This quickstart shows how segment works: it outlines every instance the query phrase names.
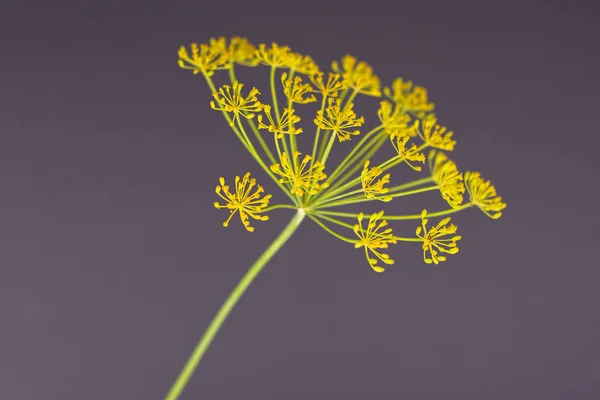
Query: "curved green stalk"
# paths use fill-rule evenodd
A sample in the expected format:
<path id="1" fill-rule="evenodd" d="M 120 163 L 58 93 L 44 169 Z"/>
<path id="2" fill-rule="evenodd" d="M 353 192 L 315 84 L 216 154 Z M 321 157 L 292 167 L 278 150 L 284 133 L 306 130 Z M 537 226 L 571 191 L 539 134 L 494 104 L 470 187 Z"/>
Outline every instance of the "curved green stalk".
<path id="1" fill-rule="evenodd" d="M 358 213 L 338 212 L 323 210 L 315 210 L 314 215 L 324 218 L 324 216 L 333 216 L 345 218 L 357 218 L 359 214 Z M 474 205 L 471 203 L 467 203 L 457 208 L 452 209 L 448 209 L 430 213 L 427 213 L 427 218 L 432 218 L 446 216 L 466 209 Z M 387 220 L 421 220 L 421 214 L 403 215 L 387 215 L 386 213 L 385 218 Z"/>
<path id="2" fill-rule="evenodd" d="M 381 201 L 377 198 L 368 198 L 364 196 L 356 196 L 341 200 L 337 201 L 325 200 L 327 201 L 317 202 L 311 206 L 315 209 L 319 209 L 328 208 L 364 202 L 375 201 Z M 439 189 L 438 185 L 428 187 L 416 189 L 409 191 L 396 193 L 392 194 L 387 193 L 384 195 L 388 195 L 393 198 L 406 196 Z"/>
<path id="3" fill-rule="evenodd" d="M 164 400 L 174 400 L 178 399 L 188 382 L 197 366 L 227 317 L 235 305 L 259 273 L 268 262 L 286 242 L 296 230 L 306 215 L 304 209 L 298 209 L 298 211 L 283 230 L 248 270 L 223 304 L 215 316 L 207 329 L 195 348 L 169 392 L 166 396 Z"/>

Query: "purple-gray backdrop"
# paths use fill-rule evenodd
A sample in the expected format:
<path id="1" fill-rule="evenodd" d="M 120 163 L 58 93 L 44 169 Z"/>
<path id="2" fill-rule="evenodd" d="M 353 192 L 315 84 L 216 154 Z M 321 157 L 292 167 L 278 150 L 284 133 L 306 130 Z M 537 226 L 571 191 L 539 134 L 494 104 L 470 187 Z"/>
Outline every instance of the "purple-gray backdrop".
<path id="1" fill-rule="evenodd" d="M 594 2 L 476 2 L 424 1 L 319 3 L 293 2 L 158 1 L 32 2 L 3 0 L 0 12 L 0 399 L 15 400 L 161 399 L 222 301 L 248 267 L 292 216 L 290 210 L 277 210 L 250 235 L 236 220 L 227 230 L 220 225 L 228 213 L 212 208 L 216 179 L 252 171 L 280 201 L 286 201 L 244 151 L 218 113 L 209 108 L 210 93 L 200 78 L 176 67 L 178 45 L 222 35 L 244 35 L 254 43 L 275 41 L 312 56 L 323 67 L 348 52 L 370 62 L 386 84 L 399 75 L 428 87 L 442 121 L 456 131 L 458 146 L 453 156 L 461 169 L 476 168 L 495 184 L 509 205 L 503 218 L 494 222 L 475 209 L 455 216 L 463 237 L 460 253 L 439 266 L 424 265 L 418 243 L 399 246 L 391 251 L 397 263 L 382 274 L 372 272 L 360 251 L 332 237 L 308 220 L 266 268 L 233 312 L 191 381 L 182 399 L 600 399 L 600 341 L 598 243 L 598 92 L 600 15 Z M 427 195 L 395 202 L 390 211 L 419 212 Z M 410 235 L 416 222 L 393 225 Z M 377 100 L 360 100 L 373 111 Z"/>

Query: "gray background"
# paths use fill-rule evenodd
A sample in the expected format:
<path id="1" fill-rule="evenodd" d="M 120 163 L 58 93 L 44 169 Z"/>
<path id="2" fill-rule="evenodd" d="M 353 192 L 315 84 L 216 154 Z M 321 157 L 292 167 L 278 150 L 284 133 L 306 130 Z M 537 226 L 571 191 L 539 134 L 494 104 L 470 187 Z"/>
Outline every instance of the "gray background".
<path id="1" fill-rule="evenodd" d="M 419 244 L 399 245 L 391 251 L 397 263 L 382 274 L 372 272 L 360 251 L 334 238 L 308 220 L 266 268 L 231 315 L 194 376 L 182 399 L 600 399 L 600 329 L 598 281 L 598 119 L 600 14 L 594 2 L 479 2 L 423 1 L 347 4 L 291 2 L 124 2 L 3 1 L 0 10 L 0 399 L 162 399 L 216 310 L 243 273 L 291 217 L 291 210 L 277 210 L 250 235 L 236 222 L 226 230 L 220 226 L 228 213 L 212 208 L 216 179 L 252 171 L 280 203 L 286 199 L 245 153 L 218 113 L 209 108 L 210 93 L 201 79 L 176 67 L 178 45 L 222 35 L 245 35 L 254 43 L 276 41 L 313 56 L 322 68 L 349 52 L 370 62 L 385 83 L 400 75 L 428 88 L 442 121 L 456 131 L 458 146 L 453 156 L 461 169 L 475 168 L 491 179 L 509 205 L 502 219 L 494 222 L 475 210 L 457 215 L 461 252 L 438 267 L 423 264 Z M 423 206 L 444 207 L 435 194 L 393 202 L 389 212 L 419 212 Z M 373 122 L 377 100 L 361 99 L 367 120 Z M 415 222 L 393 224 L 399 233 L 412 234 Z M 254 81 L 263 86 L 264 70 Z"/>

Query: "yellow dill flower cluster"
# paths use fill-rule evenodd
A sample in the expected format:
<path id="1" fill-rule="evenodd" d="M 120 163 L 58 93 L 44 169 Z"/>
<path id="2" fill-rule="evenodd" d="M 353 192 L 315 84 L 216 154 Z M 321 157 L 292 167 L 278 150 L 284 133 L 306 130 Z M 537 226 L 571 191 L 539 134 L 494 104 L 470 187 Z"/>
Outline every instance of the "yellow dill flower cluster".
<path id="1" fill-rule="evenodd" d="M 383 87 L 372 66 L 348 54 L 331 63 L 331 71 L 322 71 L 312 58 L 277 43 L 252 45 L 246 38 L 234 37 L 229 39 L 221 37 L 179 49 L 179 66 L 202 75 L 213 94 L 212 108 L 221 112 L 237 137 L 274 186 L 278 186 L 288 201 L 269 206 L 271 195 L 263 196 L 264 189 L 248 174 L 236 178 L 234 192 L 221 177 L 216 192 L 226 204 L 215 203 L 215 207 L 229 210 L 230 214 L 223 226 L 228 225 L 233 215 L 238 213 L 244 227 L 251 232 L 250 219 L 266 221 L 268 211 L 283 208 L 299 210 L 332 235 L 365 251 L 368 264 L 378 273 L 385 270 L 378 262 L 391 266 L 394 260 L 380 250 L 399 242 L 421 242 L 424 262 L 436 264 L 447 260 L 443 254 L 457 254 L 457 228 L 447 215 L 475 207 L 491 218 L 498 219 L 506 206 L 492 184 L 482 178 L 479 172 L 461 172 L 456 163 L 446 156 L 457 146 L 453 131 L 439 123 L 426 89 L 400 77 L 393 79 L 390 85 Z M 419 195 L 436 191 L 446 208 L 431 212 L 398 214 L 394 200 L 411 195 Z M 236 67 L 248 67 L 266 70 L 270 87 L 245 89 L 236 77 Z M 377 115 L 372 118 L 354 110 L 357 96 L 380 98 Z M 394 235 L 387 221 L 421 220 L 414 235 L 405 237 Z M 367 216 L 361 211 L 351 209 L 371 200 L 385 203 L 387 209 Z M 394 182 L 394 170 L 407 167 L 415 173 L 425 174 L 409 182 Z M 313 106 L 313 124 L 304 125 L 297 108 Z M 375 155 L 386 146 L 391 146 L 393 156 L 375 162 Z M 297 137 L 308 135 L 312 142 L 311 147 L 300 151 Z M 346 156 L 334 166 L 329 157 L 335 149 Z M 230 81 L 217 87 L 214 79 L 218 70 Z M 428 227 L 429 218 L 442 218 L 437 224 Z M 365 123 L 373 123 L 367 130 L 362 130 Z M 428 168 L 423 171 L 422 166 L 427 160 Z M 350 208 L 341 212 L 340 207 Z"/>

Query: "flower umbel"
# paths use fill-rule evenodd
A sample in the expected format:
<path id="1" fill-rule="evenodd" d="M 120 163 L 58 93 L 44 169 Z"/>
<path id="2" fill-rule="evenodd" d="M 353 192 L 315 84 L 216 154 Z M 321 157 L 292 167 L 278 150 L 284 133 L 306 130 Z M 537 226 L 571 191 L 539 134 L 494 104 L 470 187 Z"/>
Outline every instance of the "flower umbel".
<path id="1" fill-rule="evenodd" d="M 237 175 L 235 179 L 235 193 L 231 192 L 223 177 L 219 178 L 219 184 L 216 188 L 216 192 L 226 203 L 224 206 L 215 201 L 214 206 L 218 209 L 226 208 L 230 210 L 229 218 L 222 225 L 227 227 L 231 219 L 235 213 L 239 212 L 240 218 L 247 231 L 254 232 L 254 227 L 250 226 L 249 217 L 256 220 L 265 221 L 269 219 L 267 215 L 259 215 L 268 205 L 272 195 L 267 195 L 261 198 L 261 195 L 264 191 L 263 187 L 256 184 L 256 179 L 250 178 L 250 174 L 248 171 L 241 180 Z M 252 189 L 256 186 L 256 190 L 252 193 Z"/>
<path id="2" fill-rule="evenodd" d="M 268 120 L 268 125 L 264 123 L 262 114 L 258 114 L 258 128 L 267 130 L 270 132 L 274 133 L 277 138 L 282 138 L 285 134 L 294 135 L 299 134 L 303 132 L 301 128 L 296 128 L 294 125 L 300 121 L 300 117 L 296 115 L 293 107 L 285 108 L 281 117 L 277 123 L 271 115 L 271 105 L 262 105 L 262 108 Z"/>
<path id="3" fill-rule="evenodd" d="M 415 165 L 414 166 L 413 162 L 425 163 L 425 155 L 419 151 L 418 147 L 413 143 L 408 149 L 407 143 L 410 137 L 402 131 L 398 132 L 394 132 L 390 135 L 390 139 L 395 150 L 399 158 L 404 162 L 411 168 L 416 171 L 421 171 L 421 166 Z"/>
<path id="4" fill-rule="evenodd" d="M 363 61 L 358 62 L 356 58 L 350 55 L 345 55 L 341 61 L 341 65 L 336 61 L 332 61 L 332 68 L 334 72 L 338 73 L 342 76 L 344 84 L 348 87 L 353 89 L 358 93 L 370 96 L 379 97 L 381 96 L 381 86 L 380 79 L 373 73 L 373 69 L 370 65 Z"/>
<path id="5" fill-rule="evenodd" d="M 292 162 L 290 162 L 288 155 L 284 152 L 281 157 L 280 163 L 274 164 L 270 167 L 271 171 L 281 176 L 278 182 L 286 184 L 288 183 L 292 184 L 291 193 L 302 197 L 306 192 L 310 194 L 316 194 L 321 189 L 327 187 L 327 184 L 318 182 L 326 179 L 327 175 L 323 172 L 324 166 L 318 161 L 311 165 L 308 165 L 312 158 L 306 154 L 300 163 L 297 158 L 302 154 L 298 151 L 294 153 Z"/>
<path id="6" fill-rule="evenodd" d="M 228 49 L 230 61 L 241 65 L 248 66 L 255 66 L 260 62 L 256 57 L 256 49 L 246 38 L 238 37 L 232 37 Z"/>
<path id="7" fill-rule="evenodd" d="M 311 94 L 305 98 L 304 96 L 314 91 L 311 86 L 312 85 L 303 82 L 301 77 L 297 76 L 292 79 L 287 79 L 288 76 L 287 73 L 283 73 L 281 77 L 282 84 L 284 89 L 284 93 L 287 98 L 292 102 L 296 103 L 303 104 L 311 103 L 316 101 L 316 97 Z"/>
<path id="8" fill-rule="evenodd" d="M 352 109 L 354 104 L 350 103 L 343 107 L 341 105 L 341 101 L 338 99 L 330 98 L 328 101 L 328 106 L 325 110 L 325 115 L 321 110 L 317 111 L 317 115 L 314 121 L 315 124 L 322 129 L 327 130 L 331 130 L 337 137 L 340 142 L 350 140 L 351 136 L 359 135 L 359 130 L 350 130 L 350 128 L 363 126 L 364 121 L 363 117 L 357 118 L 356 114 Z"/>
<path id="9" fill-rule="evenodd" d="M 490 181 L 485 181 L 479 172 L 466 171 L 465 174 L 465 185 L 470 197 L 470 202 L 478 207 L 488 216 L 493 219 L 497 219 L 501 217 L 503 208 L 506 208 L 506 203 L 503 202 L 501 197 L 497 196 L 496 190 Z"/>
<path id="10" fill-rule="evenodd" d="M 484 181 L 478 172 L 467 172 L 463 176 L 445 154 L 433 151 L 429 157 L 430 170 L 425 176 L 389 187 L 390 169 L 404 162 L 417 173 L 425 161 L 424 148 L 451 152 L 456 145 L 452 131 L 438 124 L 426 89 L 399 78 L 383 89 L 386 100 L 380 102 L 377 115 L 365 118 L 374 125 L 350 143 L 339 144 L 360 134 L 365 120 L 355 108 L 362 100 L 354 101 L 358 95 L 382 97 L 382 84 L 369 64 L 350 55 L 331 63 L 332 71 L 326 77 L 312 58 L 275 43 L 253 45 L 246 38 L 210 38 L 207 44 L 192 44 L 189 48 L 181 47 L 178 53 L 181 68 L 202 74 L 214 97 L 211 107 L 220 110 L 244 148 L 289 202 L 270 205 L 271 195 L 262 196 L 263 190 L 249 174 L 236 178 L 233 192 L 221 177 L 216 192 L 226 204 L 215 203 L 215 207 L 228 209 L 230 214 L 224 225 L 237 213 L 246 229 L 251 232 L 250 219 L 267 220 L 266 211 L 293 209 L 296 214 L 251 266 L 219 310 L 164 400 L 177 400 L 229 313 L 257 275 L 293 234 L 306 216 L 334 237 L 364 250 L 367 260 L 373 271 L 381 272 L 395 261 L 382 250 L 400 241 L 422 244 L 424 263 L 437 264 L 446 260 L 446 255 L 458 253 L 456 227 L 447 216 L 476 206 L 491 218 L 498 218 L 506 206 L 490 182 Z M 399 197 L 419 196 L 437 189 L 451 206 L 431 213 L 391 215 L 381 211 L 371 215 L 366 223 L 360 204 L 378 201 L 386 208 Z M 259 102 L 259 90 L 253 87 L 246 95 L 242 95 L 243 87 L 236 77 L 238 66 L 258 67 L 254 71 L 266 70 L 268 89 L 262 88 Z M 303 133 L 302 122 L 294 103 L 303 104 L 315 103 L 316 97 L 320 100 L 316 105 L 314 135 Z M 421 220 L 415 236 L 403 237 L 394 235 L 387 221 L 401 224 L 410 220 Z M 339 146 L 347 155 L 325 175 L 324 169 L 339 161 L 335 152 Z M 230 82 L 217 89 L 213 77 L 218 72 Z M 310 153 L 299 151 L 305 140 L 312 140 Z M 438 224 L 428 229 L 428 218 L 442 218 Z M 470 201 L 462 205 L 465 190 L 469 193 Z M 354 210 L 341 211 L 336 207 L 360 207 Z M 391 140 L 395 155 L 386 145 Z M 227 150 L 219 150 L 223 154 L 232 154 Z M 265 129 L 273 135 L 263 135 Z M 349 217 L 353 223 L 344 222 Z"/>
<path id="11" fill-rule="evenodd" d="M 310 78 L 316 88 L 315 92 L 321 93 L 322 97 L 337 97 L 340 90 L 345 89 L 344 85 L 339 74 L 329 73 L 328 76 L 327 82 L 323 82 L 323 72 L 318 73 L 310 76 Z"/>
<path id="12" fill-rule="evenodd" d="M 387 203 L 392 200 L 392 196 L 380 196 L 389 192 L 389 188 L 382 187 L 390 181 L 390 173 L 386 174 L 378 180 L 375 180 L 383 173 L 383 169 L 377 166 L 369 168 L 370 160 L 366 160 L 364 164 L 363 170 L 361 174 L 361 181 L 364 193 L 367 198 L 375 198 Z"/>
<path id="13" fill-rule="evenodd" d="M 432 175 L 433 180 L 439 185 L 439 189 L 443 197 L 452 208 L 459 208 L 463 201 L 463 195 L 465 191 L 465 187 L 463 183 L 463 175 L 459 172 L 455 163 L 446 156 L 446 154 L 432 150 L 429 155 L 429 165 Z"/>
<path id="14" fill-rule="evenodd" d="M 389 244 L 397 244 L 397 239 L 392 233 L 392 228 L 385 228 L 389 225 L 386 220 L 382 219 L 385 212 L 381 211 L 370 216 L 366 229 L 363 226 L 364 214 L 361 212 L 358 216 L 358 223 L 354 225 L 353 229 L 355 233 L 359 238 L 355 243 L 355 248 L 364 247 L 366 257 L 369 264 L 375 272 L 382 272 L 386 269 L 377 264 L 377 259 L 381 260 L 384 264 L 391 265 L 395 263 L 388 254 L 377 251 L 379 249 L 387 249 Z M 372 253 L 376 258 L 371 258 L 370 253 Z"/>
<path id="15" fill-rule="evenodd" d="M 218 44 L 209 45 L 192 43 L 190 46 L 191 55 L 184 46 L 180 46 L 178 53 L 179 58 L 178 63 L 179 66 L 184 69 L 191 69 L 195 74 L 202 73 L 209 77 L 213 75 L 215 70 L 227 68 L 228 64 L 228 55 L 224 48 Z"/>
<path id="16" fill-rule="evenodd" d="M 424 143 L 431 147 L 447 151 L 452 151 L 456 143 L 452 138 L 453 132 L 448 130 L 443 126 L 437 124 L 437 119 L 433 114 L 429 114 L 421 120 L 416 120 L 411 127 L 406 131 L 412 136 L 417 135 L 422 139 Z"/>
<path id="17" fill-rule="evenodd" d="M 378 110 L 378 116 L 386 132 L 391 133 L 397 132 L 402 130 L 406 130 L 411 119 L 409 115 L 402 111 L 401 107 L 397 105 L 395 106 L 388 101 L 384 101 L 380 102 L 380 107 Z"/>
<path id="18" fill-rule="evenodd" d="M 446 257 L 442 255 L 438 255 L 439 253 L 456 254 L 459 250 L 456 243 L 462 237 L 457 235 L 450 238 L 444 238 L 445 236 L 454 235 L 458 229 L 455 224 L 446 225 L 450 222 L 451 218 L 447 217 L 441 220 L 435 227 L 431 227 L 428 232 L 427 227 L 428 220 L 426 217 L 428 211 L 424 209 L 421 214 L 422 224 L 416 228 L 416 235 L 424 242 L 422 243 L 424 261 L 428 264 L 433 263 L 437 265 L 439 262 L 446 261 Z"/>
<path id="19" fill-rule="evenodd" d="M 383 88 L 384 95 L 393 101 L 406 112 L 408 112 L 420 118 L 424 117 L 428 113 L 434 110 L 434 104 L 429 102 L 428 99 L 427 90 L 422 87 L 413 85 L 412 81 L 405 81 L 401 78 L 397 78 L 392 84 L 391 89 L 387 87 Z"/>
<path id="20" fill-rule="evenodd" d="M 213 93 L 213 97 L 220 106 L 216 106 L 215 101 L 210 102 L 211 108 L 233 113 L 235 118 L 231 120 L 230 125 L 234 126 L 235 120 L 239 119 L 240 114 L 245 118 L 250 119 L 254 117 L 256 113 L 261 111 L 262 106 L 257 97 L 261 93 L 255 88 L 251 89 L 247 96 L 242 96 L 241 91 L 244 85 L 235 80 L 233 86 L 223 85 L 217 92 Z"/>

